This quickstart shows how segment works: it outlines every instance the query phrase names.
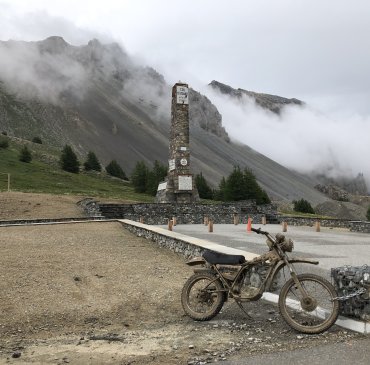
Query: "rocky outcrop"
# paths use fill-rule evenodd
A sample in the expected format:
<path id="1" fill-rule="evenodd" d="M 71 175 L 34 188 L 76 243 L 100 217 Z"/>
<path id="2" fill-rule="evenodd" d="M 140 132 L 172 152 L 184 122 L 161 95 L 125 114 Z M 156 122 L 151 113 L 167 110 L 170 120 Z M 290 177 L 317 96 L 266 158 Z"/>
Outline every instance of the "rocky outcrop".
<path id="1" fill-rule="evenodd" d="M 289 99 L 284 97 L 268 94 L 262 93 L 258 93 L 242 89 L 241 88 L 235 89 L 228 85 L 219 82 L 214 80 L 208 85 L 213 89 L 222 93 L 238 99 L 242 99 L 244 95 L 255 100 L 256 104 L 277 114 L 279 114 L 284 106 L 289 105 L 297 105 L 299 106 L 304 104 L 302 101 L 294 98 Z"/>
<path id="2" fill-rule="evenodd" d="M 344 202 L 349 201 L 349 193 L 346 191 L 332 184 L 328 185 L 316 184 L 315 188 L 329 197 L 334 200 L 338 201 L 342 201 Z"/>
<path id="3" fill-rule="evenodd" d="M 203 129 L 211 133 L 212 133 L 230 143 L 230 139 L 225 129 L 222 125 L 222 117 L 215 106 L 211 102 L 207 97 L 192 89 L 190 89 L 190 94 L 189 113 L 190 123 L 194 125 L 199 125 Z"/>

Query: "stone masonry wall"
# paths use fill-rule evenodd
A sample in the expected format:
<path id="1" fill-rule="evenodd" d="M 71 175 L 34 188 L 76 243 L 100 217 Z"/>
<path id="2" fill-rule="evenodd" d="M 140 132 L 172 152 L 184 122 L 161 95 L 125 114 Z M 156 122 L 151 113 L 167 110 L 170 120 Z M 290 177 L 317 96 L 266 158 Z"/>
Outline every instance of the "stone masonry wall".
<path id="1" fill-rule="evenodd" d="M 185 258 L 189 258 L 197 256 L 201 256 L 204 250 L 202 247 L 194 245 L 190 243 L 177 238 L 173 238 L 153 231 L 144 227 L 139 227 L 135 225 L 124 223 L 126 222 L 121 222 L 124 228 L 128 230 L 138 236 L 143 237 L 152 241 L 159 245 L 161 247 L 165 247 L 170 249 L 175 252 L 185 256 Z"/>
<path id="2" fill-rule="evenodd" d="M 175 217 L 178 224 L 203 224 L 206 216 L 216 224 L 234 224 L 234 216 L 238 217 L 240 223 L 247 223 L 248 217 L 252 218 L 254 223 L 261 223 L 263 216 L 276 218 L 276 210 L 272 205 L 261 206 L 257 206 L 254 201 L 245 201 L 238 203 L 210 205 L 204 204 L 109 204 L 99 204 L 99 210 L 104 217 L 109 218 L 129 219 L 134 221 L 138 221 L 142 220 L 143 223 L 155 225 L 160 224 L 167 224 L 168 220 Z"/>

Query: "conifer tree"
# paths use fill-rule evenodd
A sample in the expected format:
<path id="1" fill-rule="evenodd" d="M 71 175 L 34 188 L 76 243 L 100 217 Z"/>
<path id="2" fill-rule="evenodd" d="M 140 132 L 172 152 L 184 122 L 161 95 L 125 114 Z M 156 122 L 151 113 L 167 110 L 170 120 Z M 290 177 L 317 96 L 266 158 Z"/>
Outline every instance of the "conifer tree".
<path id="1" fill-rule="evenodd" d="M 84 164 L 84 169 L 87 171 L 92 170 L 100 172 L 101 170 L 101 165 L 97 157 L 94 152 L 90 151 L 89 150 L 87 157 L 87 159 Z"/>
<path id="2" fill-rule="evenodd" d="M 155 160 L 154 165 L 152 170 L 148 170 L 147 178 L 146 183 L 146 193 L 151 195 L 154 196 L 156 195 L 159 183 L 163 181 L 165 178 L 167 174 L 167 167 L 159 162 L 158 160 Z"/>
<path id="3" fill-rule="evenodd" d="M 203 176 L 201 171 L 201 173 L 196 175 L 195 180 L 195 184 L 197 188 L 199 195 L 200 198 L 205 199 L 212 199 L 213 197 L 213 192 L 206 180 Z"/>
<path id="4" fill-rule="evenodd" d="M 131 175 L 131 181 L 134 187 L 135 192 L 141 193 L 145 193 L 146 192 L 148 176 L 148 168 L 145 163 L 144 161 L 138 161 Z"/>
<path id="5" fill-rule="evenodd" d="M 21 162 L 30 163 L 32 160 L 32 155 L 30 151 L 26 145 L 24 146 L 23 146 L 20 152 L 19 159 Z"/>
<path id="6" fill-rule="evenodd" d="M 67 145 L 66 144 L 62 151 L 60 161 L 62 169 L 68 172 L 75 173 L 79 173 L 79 169 L 80 163 L 78 159 L 71 146 Z"/>
<path id="7" fill-rule="evenodd" d="M 121 167 L 117 162 L 116 160 L 112 160 L 105 168 L 107 173 L 112 176 L 125 180 L 127 180 L 127 177 L 125 173 Z"/>

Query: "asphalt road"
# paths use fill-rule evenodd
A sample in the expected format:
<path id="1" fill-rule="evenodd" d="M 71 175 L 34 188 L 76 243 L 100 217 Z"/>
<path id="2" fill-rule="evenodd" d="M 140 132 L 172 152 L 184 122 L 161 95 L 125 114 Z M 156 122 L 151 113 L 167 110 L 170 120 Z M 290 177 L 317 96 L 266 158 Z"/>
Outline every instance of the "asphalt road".
<path id="1" fill-rule="evenodd" d="M 321 227 L 320 232 L 316 232 L 314 227 L 300 227 L 289 226 L 285 236 L 294 240 L 294 251 L 289 255 L 315 259 L 319 261 L 319 267 L 308 265 L 298 267 L 298 271 L 313 272 L 330 278 L 330 269 L 346 265 L 359 266 L 366 264 L 370 266 L 370 234 L 366 234 L 350 232 L 345 229 L 329 228 Z M 252 232 L 247 232 L 245 224 L 236 225 L 226 224 L 214 224 L 212 233 L 208 233 L 208 227 L 203 225 L 198 224 L 196 225 L 177 225 L 173 227 L 173 231 L 195 237 L 207 240 L 230 247 L 239 249 L 258 254 L 261 254 L 267 251 L 266 237 L 262 235 L 258 235 Z M 282 227 L 279 225 L 253 225 L 253 227 L 268 231 L 273 234 L 282 233 Z"/>
<path id="2" fill-rule="evenodd" d="M 360 340 L 352 340 L 347 342 L 330 344 L 311 348 L 295 350 L 288 352 L 275 352 L 271 354 L 267 354 L 252 356 L 239 360 L 230 362 L 226 361 L 221 364 L 226 365 L 264 365 L 268 364 L 279 365 L 308 365 L 306 364 L 317 365 L 329 364 L 342 365 L 354 364 L 359 365 L 368 365 L 370 362 L 370 338 Z"/>

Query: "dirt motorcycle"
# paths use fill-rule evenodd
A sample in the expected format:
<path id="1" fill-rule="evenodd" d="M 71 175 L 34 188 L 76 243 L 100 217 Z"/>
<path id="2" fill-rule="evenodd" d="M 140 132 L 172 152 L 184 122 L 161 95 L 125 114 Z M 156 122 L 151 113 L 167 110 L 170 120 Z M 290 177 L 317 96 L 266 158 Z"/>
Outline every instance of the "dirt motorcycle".
<path id="1" fill-rule="evenodd" d="M 278 232 L 275 237 L 269 233 L 260 229 L 251 228 L 253 232 L 267 236 L 266 242 L 269 248 L 268 252 L 251 260 L 246 260 L 243 255 L 229 255 L 206 250 L 201 257 L 196 257 L 187 262 L 187 265 L 195 266 L 194 273 L 186 282 L 182 290 L 181 298 L 182 306 L 186 314 L 193 319 L 199 321 L 209 320 L 217 315 L 228 298 L 233 298 L 242 310 L 248 315 L 243 307 L 242 303 L 259 300 L 264 292 L 276 290 L 281 280 L 281 272 L 289 271 L 290 278 L 283 285 L 279 294 L 278 305 L 280 313 L 289 326 L 300 332 L 310 334 L 317 334 L 325 331 L 333 325 L 338 317 L 339 307 L 336 290 L 330 282 L 320 276 L 308 273 L 298 274 L 294 266 L 295 263 L 313 264 L 317 265 L 318 261 L 308 259 L 289 257 L 287 252 L 293 252 L 294 242 Z"/>

